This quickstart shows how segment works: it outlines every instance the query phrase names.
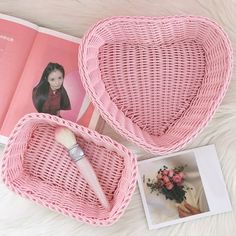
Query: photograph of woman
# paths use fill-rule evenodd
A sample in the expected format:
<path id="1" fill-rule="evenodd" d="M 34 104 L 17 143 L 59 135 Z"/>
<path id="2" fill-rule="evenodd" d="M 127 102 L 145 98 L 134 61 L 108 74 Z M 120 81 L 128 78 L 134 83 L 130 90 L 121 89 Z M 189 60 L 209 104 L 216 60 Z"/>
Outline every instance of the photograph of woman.
<path id="1" fill-rule="evenodd" d="M 41 78 L 39 82 L 33 89 L 32 95 L 33 103 L 37 111 L 41 113 L 46 113 L 57 116 L 61 117 L 60 110 L 70 110 L 71 106 L 69 97 L 63 85 L 65 73 L 63 66 L 57 63 L 50 62 L 46 67 L 43 72 Z"/>

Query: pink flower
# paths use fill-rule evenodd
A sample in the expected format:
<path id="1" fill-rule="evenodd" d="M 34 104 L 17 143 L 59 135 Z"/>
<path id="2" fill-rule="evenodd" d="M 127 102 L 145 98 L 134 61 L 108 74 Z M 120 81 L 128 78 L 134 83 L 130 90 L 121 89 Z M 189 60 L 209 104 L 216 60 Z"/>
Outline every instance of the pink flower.
<path id="1" fill-rule="evenodd" d="M 170 180 L 168 176 L 163 176 L 163 178 L 162 179 L 164 183 L 166 183 L 170 182 Z"/>
<path id="2" fill-rule="evenodd" d="M 169 171 L 167 170 L 163 170 L 163 175 L 168 175 Z"/>
<path id="3" fill-rule="evenodd" d="M 177 174 L 173 176 L 173 181 L 176 183 L 180 183 L 184 180 L 183 179 L 182 175 Z"/>
<path id="4" fill-rule="evenodd" d="M 165 182 L 165 187 L 169 190 L 171 190 L 174 186 L 171 182 L 167 182 L 166 184 Z"/>
<path id="5" fill-rule="evenodd" d="M 171 169 L 172 170 L 169 170 L 168 176 L 171 177 L 173 177 L 174 173 L 175 172 Z"/>

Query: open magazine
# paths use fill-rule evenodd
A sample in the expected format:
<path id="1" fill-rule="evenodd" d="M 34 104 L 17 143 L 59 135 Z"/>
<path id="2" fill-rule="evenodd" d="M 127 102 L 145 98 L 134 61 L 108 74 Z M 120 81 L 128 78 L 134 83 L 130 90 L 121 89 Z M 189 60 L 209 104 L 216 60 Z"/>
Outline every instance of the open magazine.
<path id="1" fill-rule="evenodd" d="M 52 106 L 57 107 L 56 115 L 93 129 L 101 131 L 104 122 L 96 111 L 86 95 L 80 79 L 78 64 L 79 39 L 75 37 L 41 27 L 21 19 L 1 14 L 0 15 L 0 72 L 1 76 L 0 97 L 0 143 L 5 143 L 11 131 L 19 119 L 27 113 L 38 112 L 52 113 L 46 112 L 48 108 Z M 44 76 L 45 78 L 50 66 L 60 66 L 64 73 L 62 76 L 62 70 L 57 70 L 60 80 L 63 75 L 63 86 L 54 91 L 51 85 L 43 89 L 43 96 L 38 88 L 35 98 L 33 95 L 33 90 L 36 86 L 40 87 Z M 63 87 L 67 97 L 67 105 L 61 106 L 64 95 L 58 92 Z M 45 102 L 45 96 L 55 99 L 51 102 Z M 53 78 L 52 76 L 52 83 L 56 83 Z M 58 104 L 60 99 L 60 106 L 54 104 Z M 45 79 L 49 82 L 49 77 Z"/>
<path id="2" fill-rule="evenodd" d="M 232 210 L 226 187 L 218 160 L 214 144 L 173 154 L 166 156 L 156 157 L 138 162 L 139 174 L 138 183 L 149 229 L 156 229 L 167 226 L 212 215 L 230 211 Z"/>

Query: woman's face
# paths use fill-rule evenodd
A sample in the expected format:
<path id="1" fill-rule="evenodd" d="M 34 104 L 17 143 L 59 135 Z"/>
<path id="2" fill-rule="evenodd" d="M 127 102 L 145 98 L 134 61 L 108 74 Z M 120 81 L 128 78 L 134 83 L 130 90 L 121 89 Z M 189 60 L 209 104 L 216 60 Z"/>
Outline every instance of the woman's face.
<path id="1" fill-rule="evenodd" d="M 53 91 L 57 90 L 58 89 L 62 86 L 64 78 L 63 79 L 63 74 L 60 72 L 62 71 L 56 70 L 52 71 L 48 76 L 48 81 L 50 86 Z"/>

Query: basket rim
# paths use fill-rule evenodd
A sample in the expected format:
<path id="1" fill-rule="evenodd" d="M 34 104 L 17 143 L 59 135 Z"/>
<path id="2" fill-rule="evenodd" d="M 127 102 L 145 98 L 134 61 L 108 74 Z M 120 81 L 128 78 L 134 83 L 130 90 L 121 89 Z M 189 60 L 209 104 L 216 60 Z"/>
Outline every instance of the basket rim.
<path id="1" fill-rule="evenodd" d="M 232 75 L 233 61 L 233 51 L 231 43 L 228 36 L 220 25 L 219 25 L 214 21 L 205 16 L 185 15 L 177 15 L 173 16 L 161 16 L 157 17 L 139 16 L 117 16 L 105 18 L 105 19 L 98 22 L 87 31 L 83 38 L 81 42 L 78 60 L 79 60 L 79 65 L 81 76 L 81 80 L 84 87 L 88 95 L 92 102 L 106 122 L 115 130 L 125 138 L 135 144 L 147 151 L 153 154 L 163 155 L 171 152 L 180 150 L 182 148 L 193 139 L 196 135 L 200 133 L 204 128 L 211 120 L 216 111 L 223 99 L 226 93 L 229 86 Z M 138 137 L 133 133 L 118 122 L 107 110 L 103 108 L 103 104 L 96 95 L 94 88 L 90 84 L 90 78 L 86 70 L 86 62 L 84 62 L 86 57 L 86 50 L 89 44 L 90 39 L 93 34 L 97 29 L 97 28 L 101 28 L 113 22 L 125 21 L 138 22 L 140 21 L 145 22 L 149 22 L 152 21 L 162 21 L 160 22 L 171 21 L 176 22 L 176 20 L 184 20 L 204 22 L 213 27 L 222 38 L 225 44 L 225 46 L 228 52 L 229 62 L 227 73 L 224 84 L 221 89 L 216 99 L 213 104 L 209 109 L 208 116 L 205 116 L 198 127 L 193 130 L 190 135 L 188 135 L 184 138 L 175 143 L 171 148 L 167 147 L 158 147 L 157 145 L 153 145 L 143 141 L 140 137 Z M 129 119 L 129 118 L 124 115 L 125 119 Z"/>
<path id="2" fill-rule="evenodd" d="M 4 149 L 2 162 L 1 169 L 1 173 L 3 182 L 9 189 L 23 197 L 29 199 L 54 211 L 61 213 L 66 216 L 69 216 L 77 220 L 87 223 L 101 226 L 105 226 L 113 224 L 123 215 L 125 210 L 129 203 L 136 188 L 137 174 L 137 159 L 135 155 L 127 148 L 109 137 L 98 133 L 95 131 L 72 122 L 55 116 L 43 113 L 31 113 L 26 115 L 20 119 L 10 135 L 9 140 Z M 40 123 L 49 122 L 47 123 L 58 125 L 65 126 L 69 128 L 73 131 L 81 134 L 83 131 L 85 135 L 79 135 L 83 137 L 86 136 L 92 137 L 97 139 L 99 143 L 98 145 L 107 144 L 111 146 L 119 155 L 126 156 L 130 161 L 131 168 L 130 179 L 126 195 L 124 195 L 121 201 L 123 203 L 114 211 L 112 208 L 111 210 L 106 218 L 102 219 L 96 219 L 93 217 L 89 217 L 81 214 L 79 215 L 62 208 L 62 207 L 49 203 L 45 200 L 40 199 L 25 192 L 22 192 L 8 180 L 7 176 L 7 162 L 11 149 L 12 143 L 14 143 L 17 137 L 20 133 L 22 127 L 26 124 L 32 121 L 37 121 Z"/>

